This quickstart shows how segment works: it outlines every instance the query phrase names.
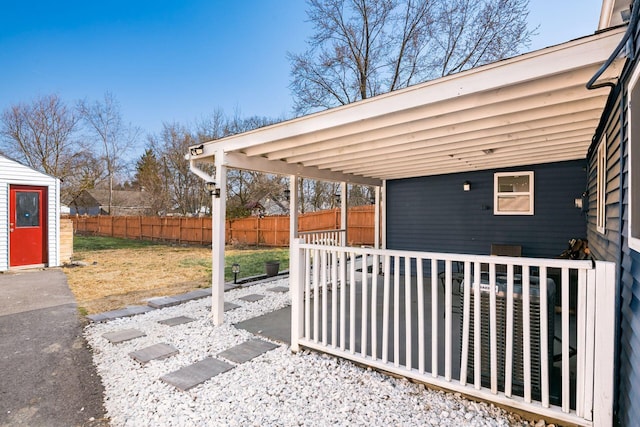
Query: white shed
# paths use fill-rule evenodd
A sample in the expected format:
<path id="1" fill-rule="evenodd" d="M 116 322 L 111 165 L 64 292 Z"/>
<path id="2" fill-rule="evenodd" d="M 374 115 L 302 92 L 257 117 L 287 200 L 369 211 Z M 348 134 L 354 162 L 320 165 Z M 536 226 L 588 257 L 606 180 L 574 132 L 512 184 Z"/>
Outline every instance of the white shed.
<path id="1" fill-rule="evenodd" d="M 0 271 L 21 267 L 60 266 L 60 183 L 58 179 L 42 173 L 8 158 L 0 155 Z"/>

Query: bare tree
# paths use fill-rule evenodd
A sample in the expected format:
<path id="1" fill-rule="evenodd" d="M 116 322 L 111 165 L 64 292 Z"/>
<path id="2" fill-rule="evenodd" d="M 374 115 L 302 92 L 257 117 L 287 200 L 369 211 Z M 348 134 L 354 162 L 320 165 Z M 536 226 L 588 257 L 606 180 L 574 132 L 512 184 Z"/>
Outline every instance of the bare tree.
<path id="1" fill-rule="evenodd" d="M 38 98 L 30 104 L 21 104 L 15 105 L 3 112 L 0 126 L 1 144 L 2 152 L 22 162 L 35 169 L 64 180 L 73 170 L 73 156 L 79 146 L 74 138 L 78 120 L 72 109 L 68 108 L 57 95 L 49 95 Z"/>
<path id="2" fill-rule="evenodd" d="M 88 130 L 88 137 L 93 143 L 93 147 L 104 164 L 109 184 L 109 213 L 112 208 L 114 179 L 117 173 L 122 172 L 126 166 L 127 156 L 139 137 L 140 129 L 124 122 L 120 110 L 120 105 L 112 94 L 107 91 L 103 100 L 90 103 L 85 100 L 78 102 L 78 110 Z"/>
<path id="3" fill-rule="evenodd" d="M 309 48 L 305 53 L 288 55 L 293 66 L 291 87 L 295 100 L 295 112 L 299 114 L 346 104 L 427 80 L 457 72 L 513 55 L 528 44 L 534 32 L 526 29 L 529 0 L 308 0 L 308 16 L 316 31 L 308 42 Z"/>

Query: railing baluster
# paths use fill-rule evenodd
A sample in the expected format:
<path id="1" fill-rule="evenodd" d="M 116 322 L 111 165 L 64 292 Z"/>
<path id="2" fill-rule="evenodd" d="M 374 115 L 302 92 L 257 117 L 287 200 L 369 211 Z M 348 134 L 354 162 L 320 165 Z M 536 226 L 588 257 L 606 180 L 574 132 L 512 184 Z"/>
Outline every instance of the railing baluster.
<path id="1" fill-rule="evenodd" d="M 411 301 L 411 258 L 406 256 L 404 260 L 405 264 L 405 334 L 406 370 L 412 370 L 412 342 Z"/>
<path id="2" fill-rule="evenodd" d="M 400 332 L 400 316 L 399 312 L 400 298 L 400 257 L 396 256 L 394 259 L 394 346 L 394 364 L 397 368 L 399 366 L 400 358 L 400 338 L 399 340 Z"/>
<path id="3" fill-rule="evenodd" d="M 505 353 L 505 380 L 504 389 L 506 397 L 512 397 L 512 391 L 513 360 L 514 356 L 513 352 L 514 308 L 514 266 L 511 264 L 507 264 L 507 288 L 506 311 L 506 329 L 505 342 L 506 346 Z"/>
<path id="4" fill-rule="evenodd" d="M 368 266 L 368 256 L 364 253 L 362 257 L 361 280 L 362 284 L 362 296 L 361 309 L 362 313 L 361 318 L 361 353 L 362 357 L 366 357 L 367 353 L 368 337 L 368 287 L 369 287 L 367 274 Z"/>
<path id="5" fill-rule="evenodd" d="M 350 312 L 349 316 L 350 320 L 350 353 L 355 355 L 356 316 L 356 264 L 356 258 L 355 253 L 351 252 L 350 254 L 351 258 L 350 267 Z"/>
<path id="6" fill-rule="evenodd" d="M 481 266 L 480 262 L 475 262 L 474 269 L 474 387 L 477 391 L 481 389 L 481 341 L 481 292 L 480 288 L 481 276 Z"/>
<path id="7" fill-rule="evenodd" d="M 584 396 L 583 392 L 584 388 L 584 375 L 585 357 L 583 349 L 585 340 L 585 331 L 584 327 L 586 316 L 585 308 L 586 308 L 585 292 L 578 286 L 577 299 L 577 311 L 576 326 L 577 330 L 576 345 L 576 365 L 577 370 L 576 375 L 576 388 L 577 392 L 576 401 L 576 411 L 577 415 L 582 416 L 584 415 Z M 585 273 L 583 270 L 577 270 L 579 282 L 580 280 L 580 276 Z"/>
<path id="8" fill-rule="evenodd" d="M 539 269 L 540 321 L 540 364 L 541 386 L 541 402 L 543 407 L 549 408 L 549 359 L 547 356 L 553 349 L 549 349 L 549 310 L 554 310 L 554 307 L 548 307 L 547 298 L 548 293 L 547 278 L 547 270 L 545 266 L 540 266 Z"/>
<path id="9" fill-rule="evenodd" d="M 320 250 L 314 250 L 313 265 L 313 281 L 314 291 L 313 295 L 314 299 L 314 336 L 313 338 L 316 343 L 319 341 L 319 329 L 320 325 L 319 321 L 320 313 L 320 307 L 319 303 L 320 299 L 319 293 L 320 271 L 321 267 L 320 254 Z"/>
<path id="10" fill-rule="evenodd" d="M 445 264 L 445 321 L 445 378 L 447 381 L 451 381 L 452 375 L 452 264 L 451 260 L 447 260 Z"/>
<path id="11" fill-rule="evenodd" d="M 382 360 L 385 365 L 388 361 L 389 327 L 390 289 L 390 277 L 391 273 L 390 262 L 390 255 L 385 255 L 384 257 L 383 298 L 382 341 Z"/>
<path id="12" fill-rule="evenodd" d="M 338 346 L 338 338 L 337 340 L 338 331 L 338 273 L 337 252 L 333 251 L 329 253 L 330 257 L 331 268 L 332 300 L 332 314 L 331 318 L 332 328 L 332 343 L 331 343 L 334 348 Z"/>
<path id="13" fill-rule="evenodd" d="M 372 277 L 371 281 L 372 285 L 371 292 L 371 356 L 373 360 L 378 359 L 377 344 L 378 346 L 377 337 L 377 321 L 378 317 L 377 308 L 377 289 L 379 258 L 377 254 L 372 255 Z"/>
<path id="14" fill-rule="evenodd" d="M 491 392 L 496 395 L 498 391 L 497 380 L 497 324 L 496 317 L 497 319 L 496 304 L 496 272 L 495 263 L 489 263 L 489 285 L 490 319 L 489 333 L 490 339 L 490 362 L 491 384 Z"/>
<path id="15" fill-rule="evenodd" d="M 305 257 L 305 338 L 311 339 L 311 249 L 304 249 Z"/>
<path id="16" fill-rule="evenodd" d="M 431 300 L 432 322 L 432 332 L 431 357 L 432 355 L 431 373 L 434 378 L 438 376 L 438 259 L 431 259 Z"/>
<path id="17" fill-rule="evenodd" d="M 424 295 L 424 288 L 423 265 L 423 258 L 416 258 L 417 278 L 417 293 L 418 315 L 418 367 L 420 374 L 424 374 L 425 370 L 425 341 L 424 337 L 425 331 L 425 326 Z"/>
<path id="18" fill-rule="evenodd" d="M 523 359 L 524 381 L 524 402 L 531 403 L 531 353 L 530 310 L 530 274 L 528 266 L 523 266 L 522 285 L 523 315 Z"/>
<path id="19" fill-rule="evenodd" d="M 561 275 L 562 305 L 562 408 L 563 412 L 568 413 L 570 410 L 570 351 L 569 344 L 570 340 L 569 321 L 569 312 L 570 308 L 569 297 L 569 269 L 563 266 Z"/>
<path id="20" fill-rule="evenodd" d="M 465 261 L 464 265 L 463 298 L 463 310 L 462 314 L 463 322 L 461 352 L 460 381 L 461 385 L 465 386 L 467 382 L 468 359 L 469 353 L 469 338 L 470 316 L 470 304 L 471 282 L 471 264 L 469 261 Z"/>
<path id="21" fill-rule="evenodd" d="M 322 341 L 323 345 L 327 346 L 328 334 L 328 288 L 327 284 L 328 280 L 327 275 L 328 275 L 327 266 L 327 251 L 323 249 L 321 252 L 321 266 L 322 270 L 321 273 L 322 295 Z"/>
<path id="22" fill-rule="evenodd" d="M 342 251 L 340 253 L 340 263 L 339 267 L 340 277 L 340 349 L 344 352 L 346 345 L 346 289 L 347 285 L 346 280 L 346 252 Z"/>

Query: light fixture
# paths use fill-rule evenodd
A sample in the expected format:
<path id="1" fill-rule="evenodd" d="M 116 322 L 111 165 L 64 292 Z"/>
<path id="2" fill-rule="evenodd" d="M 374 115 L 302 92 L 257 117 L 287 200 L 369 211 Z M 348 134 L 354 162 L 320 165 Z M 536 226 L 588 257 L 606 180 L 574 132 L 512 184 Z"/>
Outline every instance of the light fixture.
<path id="1" fill-rule="evenodd" d="M 469 181 L 465 181 L 463 184 L 463 189 L 466 193 L 466 191 L 470 191 L 471 187 L 471 183 Z"/>
<path id="2" fill-rule="evenodd" d="M 488 155 L 493 153 L 494 151 L 495 150 L 488 148 L 490 149 L 484 149 L 482 150 L 484 154 Z"/>
<path id="3" fill-rule="evenodd" d="M 193 156 L 197 156 L 203 154 L 204 150 L 204 147 L 202 143 L 201 145 L 193 147 L 190 148 L 190 154 Z"/>
<path id="4" fill-rule="evenodd" d="M 208 191 L 211 196 L 214 196 L 219 197 L 220 195 L 220 189 L 218 188 L 216 188 L 216 186 L 215 182 L 206 182 L 205 185 L 205 190 Z"/>
<path id="5" fill-rule="evenodd" d="M 342 201 L 341 197 L 341 193 L 339 189 L 338 190 L 334 195 L 334 197 L 336 205 L 341 205 L 341 201 Z"/>
<path id="6" fill-rule="evenodd" d="M 283 192 L 284 196 L 287 201 L 290 201 L 290 189 L 286 188 Z"/>
<path id="7" fill-rule="evenodd" d="M 370 201 L 369 199 L 371 205 L 375 205 L 375 195 L 371 195 L 370 197 Z"/>
<path id="8" fill-rule="evenodd" d="M 232 268 L 232 272 L 234 275 L 234 284 L 237 284 L 237 276 L 240 271 L 240 265 L 237 263 L 233 263 L 231 267 Z"/>

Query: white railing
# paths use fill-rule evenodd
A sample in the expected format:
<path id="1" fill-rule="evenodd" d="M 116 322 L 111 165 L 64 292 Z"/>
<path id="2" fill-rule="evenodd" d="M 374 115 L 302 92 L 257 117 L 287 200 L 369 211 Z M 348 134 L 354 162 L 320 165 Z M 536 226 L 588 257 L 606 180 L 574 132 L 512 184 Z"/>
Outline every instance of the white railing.
<path id="1" fill-rule="evenodd" d="M 331 229 L 329 230 L 320 230 L 304 232 L 299 232 L 299 237 L 306 243 L 327 246 L 343 246 L 345 241 L 346 229 Z"/>
<path id="2" fill-rule="evenodd" d="M 329 353 L 440 387 L 567 422 L 585 425 L 611 424 L 613 380 L 614 279 L 613 264 L 587 261 L 520 258 L 383 250 L 310 244 L 297 238 L 292 245 L 291 279 L 292 293 L 292 348 L 295 352 L 301 346 Z"/>

